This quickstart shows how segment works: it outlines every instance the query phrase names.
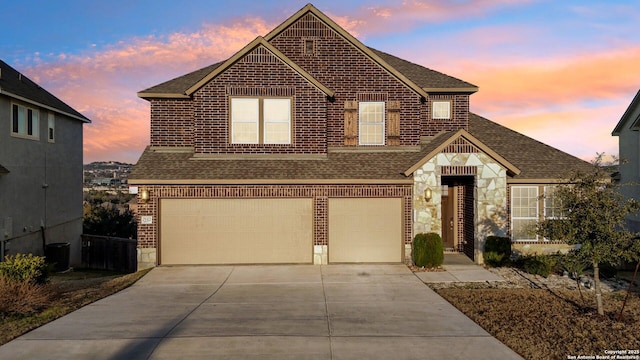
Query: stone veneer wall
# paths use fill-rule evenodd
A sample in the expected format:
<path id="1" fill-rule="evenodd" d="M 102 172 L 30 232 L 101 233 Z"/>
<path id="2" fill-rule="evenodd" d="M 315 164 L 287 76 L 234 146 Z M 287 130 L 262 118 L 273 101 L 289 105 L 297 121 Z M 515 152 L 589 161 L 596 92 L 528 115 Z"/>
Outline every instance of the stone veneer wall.
<path id="1" fill-rule="evenodd" d="M 409 263 L 411 259 L 410 247 L 412 242 L 412 227 L 411 208 L 412 188 L 411 184 L 403 185 L 380 185 L 373 184 L 369 185 L 155 185 L 151 186 L 139 185 L 140 190 L 144 189 L 148 191 L 150 197 L 148 203 L 142 203 L 139 198 L 138 216 L 152 216 L 152 224 L 143 224 L 138 220 L 138 270 L 156 266 L 159 232 L 159 204 L 161 199 L 166 198 L 204 199 L 215 198 L 314 198 L 314 264 L 326 264 L 328 251 L 328 198 L 401 198 L 403 203 L 403 238 L 405 245 L 405 262 Z"/>
<path id="2" fill-rule="evenodd" d="M 475 261 L 480 264 L 484 262 L 482 254 L 485 238 L 490 235 L 505 236 L 507 232 L 508 219 L 507 208 L 507 190 L 506 169 L 500 165 L 491 157 L 483 153 L 442 153 L 438 154 L 414 172 L 414 190 L 413 194 L 414 220 L 413 228 L 414 234 L 425 232 L 434 232 L 442 235 L 441 221 L 442 167 L 456 167 L 475 168 L 475 197 L 474 208 L 475 237 L 474 241 L 475 255 Z M 426 203 L 423 198 L 424 190 L 428 188 L 432 189 L 432 199 Z"/>

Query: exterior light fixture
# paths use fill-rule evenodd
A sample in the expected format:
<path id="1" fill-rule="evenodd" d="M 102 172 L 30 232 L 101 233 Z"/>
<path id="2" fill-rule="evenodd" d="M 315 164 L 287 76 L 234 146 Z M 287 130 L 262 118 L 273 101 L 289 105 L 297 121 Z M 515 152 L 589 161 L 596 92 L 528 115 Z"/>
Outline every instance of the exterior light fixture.
<path id="1" fill-rule="evenodd" d="M 143 189 L 140 194 L 140 199 L 142 203 L 147 203 L 149 199 L 149 193 L 147 189 Z"/>
<path id="2" fill-rule="evenodd" d="M 428 188 L 424 190 L 424 198 L 427 202 L 431 200 L 432 196 L 432 190 L 429 188 Z"/>

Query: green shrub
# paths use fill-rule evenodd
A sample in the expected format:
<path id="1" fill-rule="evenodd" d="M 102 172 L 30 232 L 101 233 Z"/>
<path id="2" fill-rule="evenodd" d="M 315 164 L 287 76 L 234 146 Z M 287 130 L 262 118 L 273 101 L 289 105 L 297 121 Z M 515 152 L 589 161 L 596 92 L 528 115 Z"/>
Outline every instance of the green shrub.
<path id="1" fill-rule="evenodd" d="M 570 253 L 560 258 L 559 265 L 561 269 L 569 274 L 574 278 L 579 278 L 587 267 L 587 263 L 575 256 L 571 253 Z"/>
<path id="2" fill-rule="evenodd" d="M 431 268 L 441 266 L 444 260 L 444 247 L 440 235 L 433 233 L 421 233 L 416 235 L 413 241 L 413 259 L 416 266 Z"/>
<path id="3" fill-rule="evenodd" d="M 485 262 L 491 266 L 496 267 L 502 266 L 509 262 L 511 257 L 511 240 L 509 237 L 489 236 L 486 238 L 484 250 L 485 251 L 484 256 Z"/>
<path id="4" fill-rule="evenodd" d="M 35 256 L 31 254 L 26 255 L 22 254 L 17 254 L 14 256 L 7 255 L 4 262 L 0 262 L 0 275 L 5 277 L 8 281 L 27 282 L 38 284 L 43 284 L 47 282 L 48 278 L 48 266 L 45 262 L 45 258 L 40 256 Z"/>
<path id="5" fill-rule="evenodd" d="M 495 252 L 491 251 L 493 252 L 485 252 L 484 255 L 484 259 L 485 263 L 492 267 L 498 267 L 502 266 L 507 263 L 506 257 L 505 254 Z"/>
<path id="6" fill-rule="evenodd" d="M 544 277 L 548 277 L 555 268 L 557 263 L 557 256 L 547 255 L 536 255 L 532 256 L 526 256 L 521 258 L 520 261 L 524 270 L 528 273 L 535 275 L 539 275 Z"/>

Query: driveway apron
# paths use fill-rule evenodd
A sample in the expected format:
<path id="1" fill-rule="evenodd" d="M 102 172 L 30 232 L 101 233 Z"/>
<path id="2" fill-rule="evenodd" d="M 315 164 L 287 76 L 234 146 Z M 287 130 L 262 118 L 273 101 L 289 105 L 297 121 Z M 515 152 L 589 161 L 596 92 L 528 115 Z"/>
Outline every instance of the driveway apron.
<path id="1" fill-rule="evenodd" d="M 275 265 L 271 266 L 181 266 L 156 268 L 128 289 L 96 302 L 28 333 L 0 347 L 0 359 L 169 359 L 186 358 L 219 359 L 443 359 L 520 359 L 518 355 L 490 335 L 425 285 L 404 265 Z"/>

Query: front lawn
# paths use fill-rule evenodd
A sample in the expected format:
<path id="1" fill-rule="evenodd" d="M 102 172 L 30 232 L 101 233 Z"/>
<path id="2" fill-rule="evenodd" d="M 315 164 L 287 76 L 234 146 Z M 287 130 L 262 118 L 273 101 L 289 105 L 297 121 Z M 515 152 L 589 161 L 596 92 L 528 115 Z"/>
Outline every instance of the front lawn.
<path id="1" fill-rule="evenodd" d="M 437 293 L 446 299 L 492 335 L 527 359 L 567 359 L 571 356 L 607 356 L 606 350 L 640 350 L 640 298 L 638 292 L 632 293 L 625 309 L 623 321 L 618 322 L 616 317 L 621 307 L 625 292 L 620 291 L 603 294 L 605 317 L 598 316 L 595 308 L 593 292 L 583 290 L 587 304 L 584 308 L 577 290 L 550 288 L 529 289 L 525 288 L 487 288 L 483 285 L 461 284 L 454 287 L 436 289 Z"/>

